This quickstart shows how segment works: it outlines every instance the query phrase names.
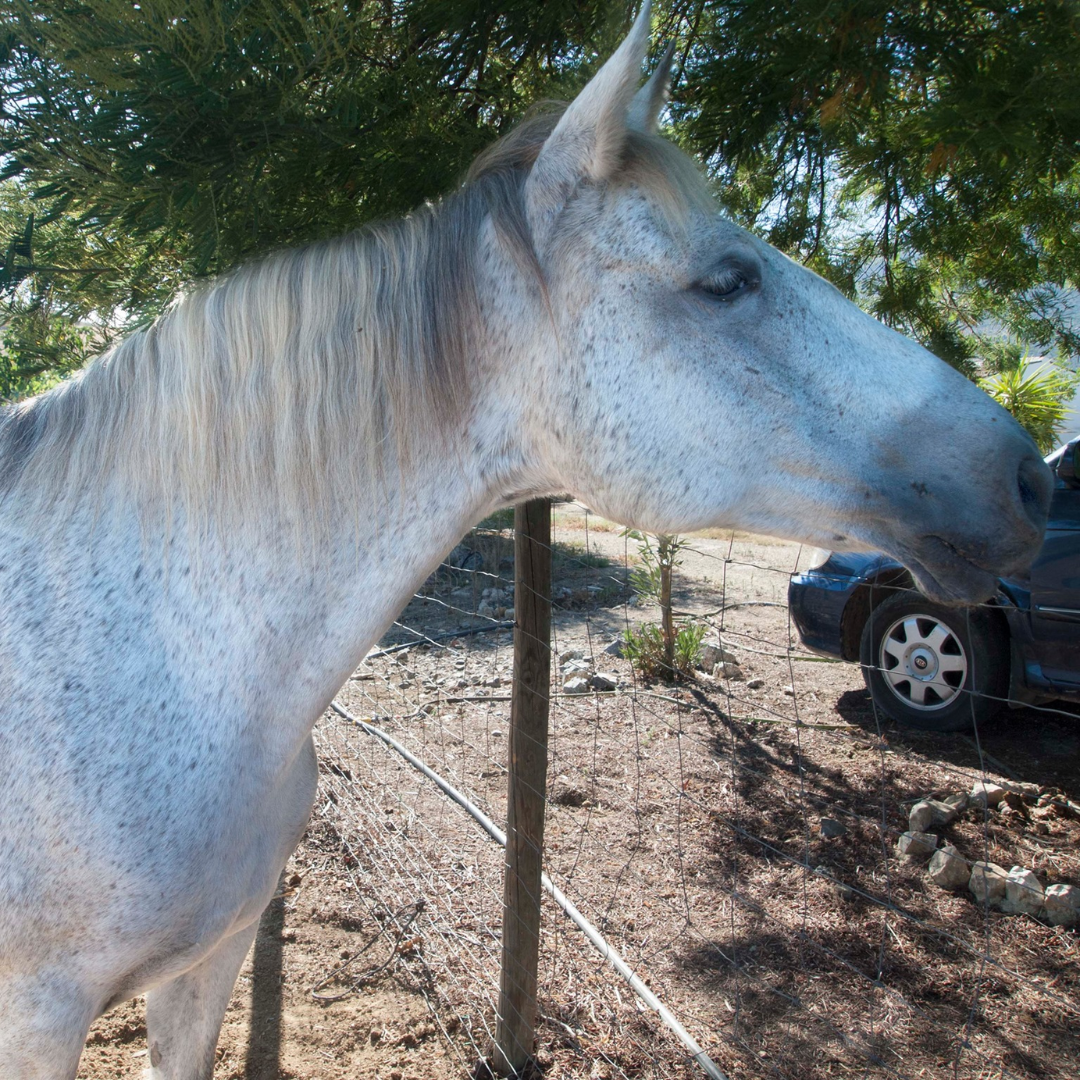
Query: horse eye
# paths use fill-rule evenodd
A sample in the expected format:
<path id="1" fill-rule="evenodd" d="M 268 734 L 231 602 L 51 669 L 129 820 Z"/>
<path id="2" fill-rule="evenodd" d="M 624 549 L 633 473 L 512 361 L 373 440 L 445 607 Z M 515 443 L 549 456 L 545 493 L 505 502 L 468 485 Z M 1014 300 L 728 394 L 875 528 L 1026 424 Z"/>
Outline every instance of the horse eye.
<path id="1" fill-rule="evenodd" d="M 737 265 L 729 265 L 720 268 L 706 276 L 697 283 L 696 288 L 701 291 L 719 300 L 729 301 L 750 288 L 756 283 L 747 272 Z"/>

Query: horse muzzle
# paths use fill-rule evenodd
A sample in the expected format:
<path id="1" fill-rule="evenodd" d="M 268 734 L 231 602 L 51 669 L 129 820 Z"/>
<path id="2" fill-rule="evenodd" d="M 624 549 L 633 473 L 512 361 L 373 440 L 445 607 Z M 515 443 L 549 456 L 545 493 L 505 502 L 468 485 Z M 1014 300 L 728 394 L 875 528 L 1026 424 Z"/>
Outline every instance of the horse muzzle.
<path id="1" fill-rule="evenodd" d="M 920 589 L 933 599 L 950 604 L 980 603 L 996 595 L 999 578 L 1024 575 L 1039 552 L 1045 530 L 1054 480 L 1051 470 L 1037 454 L 1025 452 L 1011 468 L 1007 456 L 992 463 L 985 478 L 993 487 L 980 491 L 977 476 L 962 489 L 949 490 L 950 485 L 934 488 L 914 482 L 908 512 L 900 515 L 898 521 L 924 524 L 915 537 L 894 536 L 891 542 L 882 545 L 911 570 Z"/>

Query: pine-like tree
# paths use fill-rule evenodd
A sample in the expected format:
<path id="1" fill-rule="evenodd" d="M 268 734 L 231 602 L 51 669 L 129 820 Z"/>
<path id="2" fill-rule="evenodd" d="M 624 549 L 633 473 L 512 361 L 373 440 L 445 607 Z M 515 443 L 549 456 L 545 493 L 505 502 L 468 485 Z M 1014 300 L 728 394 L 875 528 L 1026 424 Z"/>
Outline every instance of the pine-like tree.
<path id="1" fill-rule="evenodd" d="M 475 154 L 539 97 L 570 97 L 624 30 L 632 11 L 595 0 L 508 0 L 496 6 L 469 0 L 15 0 L 0 0 L 0 258 L 0 299 L 8 370 L 35 378 L 43 366 L 70 367 L 83 357 L 65 323 L 82 319 L 93 347 L 121 322 L 154 314 L 179 283 L 227 268 L 262 251 L 343 231 L 376 217 L 403 212 L 453 186 Z M 991 330 L 1003 329 L 1035 345 L 1080 353 L 1080 336 L 1069 319 L 1080 266 L 1080 9 L 1070 0 L 995 3 L 984 0 L 792 0 L 781 9 L 762 0 L 659 0 L 656 43 L 677 42 L 678 78 L 669 116 L 676 138 L 700 155 L 730 213 L 970 374 Z"/>

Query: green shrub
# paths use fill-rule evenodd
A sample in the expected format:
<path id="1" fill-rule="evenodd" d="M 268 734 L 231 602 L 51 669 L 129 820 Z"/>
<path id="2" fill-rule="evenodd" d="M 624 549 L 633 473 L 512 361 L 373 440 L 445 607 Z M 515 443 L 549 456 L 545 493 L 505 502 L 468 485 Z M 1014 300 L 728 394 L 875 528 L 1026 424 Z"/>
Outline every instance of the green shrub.
<path id="1" fill-rule="evenodd" d="M 680 627 L 677 633 L 675 641 L 675 666 L 677 671 L 683 674 L 687 674 L 691 672 L 700 660 L 702 655 L 704 638 L 708 628 L 705 624 L 688 623 Z"/>
<path id="2" fill-rule="evenodd" d="M 980 386 L 1004 407 L 1031 435 L 1044 455 L 1053 450 L 1059 441 L 1059 431 L 1064 420 L 1066 405 L 1076 388 L 1077 377 L 1050 363 L 1035 368 L 1026 358 L 1021 358 L 1013 367 L 983 378 L 979 382 Z"/>
<path id="3" fill-rule="evenodd" d="M 672 662 L 668 662 L 664 634 L 660 626 L 647 622 L 636 630 L 627 628 L 624 638 L 624 655 L 644 678 L 670 679 L 688 675 L 699 661 L 702 653 L 703 640 L 708 628 L 704 625 L 688 623 L 680 626 L 675 634 Z"/>

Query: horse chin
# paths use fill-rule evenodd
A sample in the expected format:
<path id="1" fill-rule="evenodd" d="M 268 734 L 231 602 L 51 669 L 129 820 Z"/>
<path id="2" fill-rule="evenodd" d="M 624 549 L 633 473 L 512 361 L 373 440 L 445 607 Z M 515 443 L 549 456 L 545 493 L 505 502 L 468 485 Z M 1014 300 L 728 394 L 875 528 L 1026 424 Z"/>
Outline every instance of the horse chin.
<path id="1" fill-rule="evenodd" d="M 983 603 L 994 597 L 998 590 L 998 576 L 979 566 L 936 537 L 927 537 L 919 545 L 919 552 L 899 556 L 911 572 L 920 591 L 932 600 L 949 605 L 971 605 Z"/>

